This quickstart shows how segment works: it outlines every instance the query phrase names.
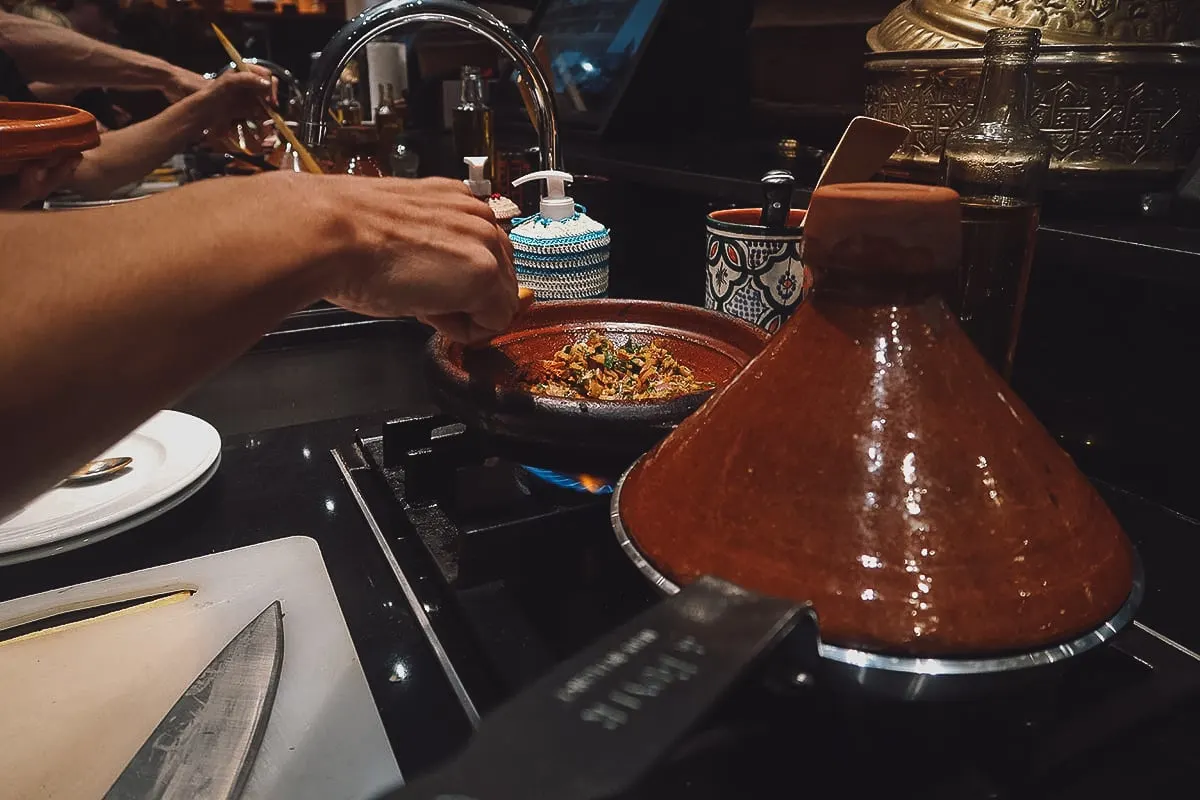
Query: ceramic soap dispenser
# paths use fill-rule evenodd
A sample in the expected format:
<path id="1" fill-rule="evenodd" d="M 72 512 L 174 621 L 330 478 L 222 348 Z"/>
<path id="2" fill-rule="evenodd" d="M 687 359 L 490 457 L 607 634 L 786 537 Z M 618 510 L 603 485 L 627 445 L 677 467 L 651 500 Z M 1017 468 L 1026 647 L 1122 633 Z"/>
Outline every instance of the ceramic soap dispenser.
<path id="1" fill-rule="evenodd" d="M 519 215 L 520 209 L 513 201 L 498 194 L 492 192 L 492 183 L 486 176 L 485 170 L 488 160 L 487 156 L 468 156 L 463 159 L 468 168 L 468 179 L 464 181 L 473 196 L 488 204 L 497 222 L 507 234 L 512 228 L 512 220 Z"/>
<path id="2" fill-rule="evenodd" d="M 565 193 L 565 184 L 573 181 L 573 176 L 562 171 L 547 170 L 529 173 L 512 182 L 514 187 L 536 180 L 546 180 L 546 191 L 539 204 L 539 212 L 534 216 L 515 221 L 510 236 L 514 251 L 514 263 L 519 284 L 534 291 L 539 300 L 599 298 L 608 295 L 610 232 L 603 224 L 587 216 L 586 210 Z"/>

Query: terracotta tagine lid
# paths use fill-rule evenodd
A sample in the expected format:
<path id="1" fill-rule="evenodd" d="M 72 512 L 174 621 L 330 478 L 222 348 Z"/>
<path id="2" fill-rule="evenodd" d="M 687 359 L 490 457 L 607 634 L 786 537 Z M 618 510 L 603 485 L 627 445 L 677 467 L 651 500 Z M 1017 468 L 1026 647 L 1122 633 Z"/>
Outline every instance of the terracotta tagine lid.
<path id="1" fill-rule="evenodd" d="M 840 646 L 898 654 L 960 656 L 1035 649 L 1091 631 L 1116 613 L 1133 588 L 1133 553 L 1125 535 L 1094 489 L 1010 388 L 982 359 L 939 298 L 960 257 L 959 199 L 951 189 L 894 184 L 846 184 L 821 188 L 812 197 L 805 233 L 804 261 L 815 273 L 814 293 L 756 359 L 630 471 L 621 489 L 618 512 L 628 535 L 654 566 L 679 583 L 710 573 L 762 592 L 815 603 L 823 640 Z"/>
<path id="2" fill-rule="evenodd" d="M 57 156 L 81 152 L 99 146 L 99 135 L 96 121 L 92 114 L 73 107 L 50 104 L 18 102 L 0 102 L 0 175 L 15 173 L 25 162 L 43 160 Z"/>

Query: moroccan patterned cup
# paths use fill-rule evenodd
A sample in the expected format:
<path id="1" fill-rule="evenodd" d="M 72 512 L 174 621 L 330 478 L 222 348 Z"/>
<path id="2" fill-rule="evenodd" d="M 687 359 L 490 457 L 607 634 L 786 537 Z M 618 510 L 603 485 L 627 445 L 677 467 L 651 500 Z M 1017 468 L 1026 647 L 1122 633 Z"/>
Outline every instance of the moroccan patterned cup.
<path id="1" fill-rule="evenodd" d="M 745 320 L 772 333 L 776 331 L 806 297 L 811 286 L 811 276 L 801 262 L 802 226 L 806 211 L 790 210 L 787 227 L 769 228 L 759 224 L 760 209 L 728 209 L 709 213 L 707 220 L 707 272 L 705 294 L 705 306 Z"/>

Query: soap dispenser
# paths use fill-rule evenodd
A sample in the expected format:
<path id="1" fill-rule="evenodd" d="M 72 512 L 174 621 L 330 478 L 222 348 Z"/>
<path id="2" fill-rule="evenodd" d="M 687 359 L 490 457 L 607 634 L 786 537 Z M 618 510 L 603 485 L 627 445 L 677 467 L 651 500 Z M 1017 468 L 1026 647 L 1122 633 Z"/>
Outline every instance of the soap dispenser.
<path id="1" fill-rule="evenodd" d="M 488 159 L 486 156 L 468 156 L 463 159 L 468 168 L 468 179 L 464 181 L 473 196 L 487 203 L 495 216 L 497 223 L 508 233 L 511 229 L 513 219 L 519 215 L 520 209 L 513 201 L 498 194 L 492 192 L 491 181 L 487 179 L 485 172 Z"/>
<path id="2" fill-rule="evenodd" d="M 565 184 L 573 181 L 573 176 L 566 172 L 547 170 L 529 173 L 512 182 L 515 187 L 534 180 L 546 180 L 546 193 L 541 199 L 538 215 L 515 221 L 510 237 L 513 246 L 516 275 L 519 284 L 534 291 L 539 300 L 587 299 L 606 296 L 608 291 L 610 236 L 608 228 L 587 216 L 586 210 L 565 193 Z"/>

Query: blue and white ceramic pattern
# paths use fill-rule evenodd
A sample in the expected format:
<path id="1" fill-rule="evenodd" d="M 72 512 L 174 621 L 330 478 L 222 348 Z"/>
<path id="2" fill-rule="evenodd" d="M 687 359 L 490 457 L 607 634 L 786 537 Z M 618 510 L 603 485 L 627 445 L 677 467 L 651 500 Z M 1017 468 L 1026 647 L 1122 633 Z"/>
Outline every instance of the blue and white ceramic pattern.
<path id="1" fill-rule="evenodd" d="M 707 228 L 705 306 L 742 319 L 773 333 L 786 321 L 807 295 L 811 284 L 811 279 L 801 260 L 803 211 L 793 211 L 787 228 L 771 229 L 746 221 L 759 217 L 757 209 L 733 209 L 709 214 Z"/>

